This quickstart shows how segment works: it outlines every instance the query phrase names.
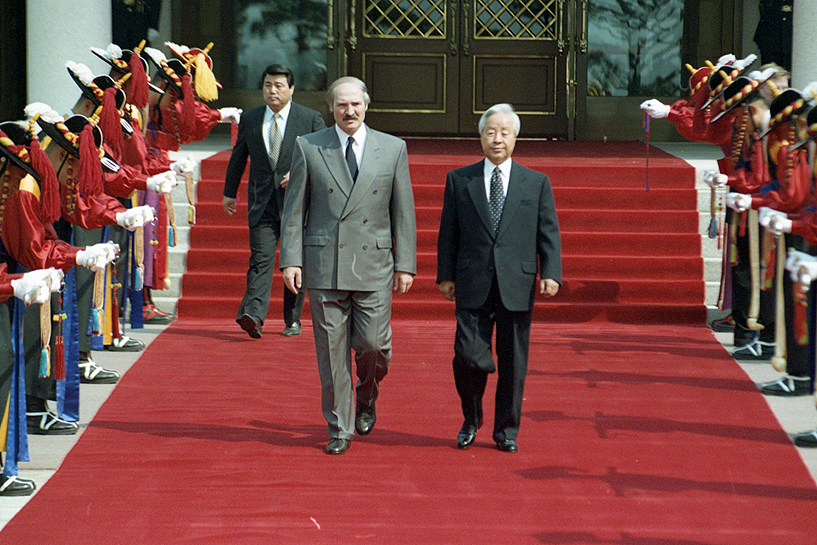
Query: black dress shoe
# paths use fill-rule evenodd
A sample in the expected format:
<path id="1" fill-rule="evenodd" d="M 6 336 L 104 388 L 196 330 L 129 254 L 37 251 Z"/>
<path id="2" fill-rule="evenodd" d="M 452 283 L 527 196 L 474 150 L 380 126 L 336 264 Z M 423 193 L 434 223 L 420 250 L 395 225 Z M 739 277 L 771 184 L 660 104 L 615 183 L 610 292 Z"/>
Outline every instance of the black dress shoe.
<path id="1" fill-rule="evenodd" d="M 300 322 L 293 322 L 292 324 L 286 327 L 283 331 L 283 336 L 299 336 L 301 333 L 301 326 Z"/>
<path id="2" fill-rule="evenodd" d="M 811 394 L 809 386 L 810 382 L 809 377 L 799 377 L 785 376 L 777 380 L 765 383 L 760 385 L 761 392 L 765 395 L 769 395 L 785 397 L 807 396 Z"/>
<path id="3" fill-rule="evenodd" d="M 457 439 L 457 447 L 460 449 L 465 450 L 474 442 L 477 431 L 477 426 L 472 425 L 468 424 L 464 424 L 458 434 Z"/>
<path id="4" fill-rule="evenodd" d="M 808 432 L 799 433 L 794 436 L 794 444 L 799 447 L 812 448 L 817 448 L 817 428 Z"/>
<path id="5" fill-rule="evenodd" d="M 376 420 L 375 404 L 373 401 L 370 406 L 360 403 L 357 404 L 356 411 L 355 426 L 356 430 L 359 435 L 366 435 L 371 432 L 375 424 Z"/>
<path id="6" fill-rule="evenodd" d="M 338 438 L 331 438 L 324 450 L 327 454 L 337 455 L 344 454 L 348 449 L 350 445 L 350 441 L 346 439 Z"/>
<path id="7" fill-rule="evenodd" d="M 98 365 L 91 359 L 78 362 L 78 366 L 80 373 L 80 382 L 84 384 L 113 384 L 118 382 L 120 375 L 117 371 L 106 369 Z"/>
<path id="8" fill-rule="evenodd" d="M 0 496 L 27 496 L 32 494 L 36 488 L 36 484 L 32 481 L 27 479 L 22 479 L 16 476 L 8 476 L 0 475 Z"/>
<path id="9" fill-rule="evenodd" d="M 69 422 L 61 419 L 55 414 L 47 410 L 26 413 L 27 421 L 27 433 L 33 435 L 72 435 L 78 433 L 79 427 L 76 422 Z"/>
<path id="10" fill-rule="evenodd" d="M 506 439 L 505 440 L 496 442 L 498 449 L 504 452 L 514 453 L 518 451 L 518 446 L 514 439 Z"/>
<path id="11" fill-rule="evenodd" d="M 261 325 L 259 321 L 255 318 L 249 315 L 245 314 L 238 320 L 238 324 L 240 325 L 241 329 L 248 333 L 249 336 L 254 339 L 258 339 L 261 338 Z"/>
<path id="12" fill-rule="evenodd" d="M 127 336 L 123 336 L 121 337 L 112 339 L 111 344 L 105 347 L 107 350 L 115 352 L 136 352 L 144 350 L 146 346 L 144 342 L 140 340 L 131 338 Z"/>

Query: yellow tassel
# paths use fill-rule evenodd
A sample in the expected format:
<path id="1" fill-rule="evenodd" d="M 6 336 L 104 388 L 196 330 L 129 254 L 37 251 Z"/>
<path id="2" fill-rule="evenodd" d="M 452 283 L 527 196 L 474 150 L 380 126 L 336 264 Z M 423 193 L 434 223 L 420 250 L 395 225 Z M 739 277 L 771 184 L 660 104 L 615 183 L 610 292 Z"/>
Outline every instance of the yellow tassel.
<path id="1" fill-rule="evenodd" d="M 39 373 L 39 377 L 43 378 L 49 376 L 51 369 L 51 364 L 50 341 L 52 333 L 51 320 L 51 300 L 50 296 L 48 300 L 40 305 L 40 318 L 41 348 L 41 353 Z"/>
<path id="2" fill-rule="evenodd" d="M 198 54 L 195 60 L 195 80 L 194 84 L 196 93 L 200 99 L 206 102 L 214 101 L 218 99 L 218 91 L 215 78 L 211 70 L 207 64 L 204 54 Z"/>

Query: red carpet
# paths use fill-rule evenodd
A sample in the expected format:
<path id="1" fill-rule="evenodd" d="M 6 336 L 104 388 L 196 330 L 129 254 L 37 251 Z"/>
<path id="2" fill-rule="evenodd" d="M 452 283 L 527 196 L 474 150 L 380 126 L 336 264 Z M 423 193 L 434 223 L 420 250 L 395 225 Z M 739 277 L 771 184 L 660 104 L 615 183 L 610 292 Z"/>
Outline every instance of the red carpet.
<path id="1" fill-rule="evenodd" d="M 565 284 L 553 300 L 537 303 L 534 319 L 551 322 L 705 323 L 703 268 L 693 167 L 653 147 L 650 151 L 650 173 L 647 181 L 644 143 L 632 142 L 543 142 L 519 141 L 513 157 L 522 164 L 550 175 L 561 228 Z M 230 152 L 225 150 L 202 162 L 202 179 L 198 185 L 198 224 L 193 227 L 178 314 L 183 317 L 235 318 L 243 291 L 249 253 L 245 202 L 239 202 L 239 212 L 228 218 L 221 205 L 224 175 Z M 409 159 L 415 196 L 418 231 L 418 274 L 411 292 L 393 305 L 395 316 L 410 319 L 447 316 L 448 307 L 436 287 L 436 240 L 446 172 L 482 158 L 478 141 L 410 140 Z M 280 323 L 282 281 L 280 275 L 275 276 L 269 317 Z M 243 201 L 247 185 L 242 185 L 238 198 Z"/>
<path id="2" fill-rule="evenodd" d="M 736 545 L 808 545 L 817 537 L 817 489 L 797 453 L 753 385 L 706 328 L 601 324 L 535 324 L 518 454 L 504 454 L 492 447 L 490 411 L 472 449 L 458 452 L 453 442 L 461 421 L 450 365 L 454 322 L 396 321 L 394 359 L 378 404 L 378 424 L 370 436 L 356 439 L 346 456 L 330 457 L 321 452 L 328 436 L 319 408 L 319 390 L 310 325 L 298 339 L 270 335 L 253 342 L 230 321 L 180 320 L 158 337 L 121 381 L 54 476 L 0 534 L 1 544 L 53 542 L 63 545 L 153 545 L 336 544 L 359 543 L 387 544 Z"/>

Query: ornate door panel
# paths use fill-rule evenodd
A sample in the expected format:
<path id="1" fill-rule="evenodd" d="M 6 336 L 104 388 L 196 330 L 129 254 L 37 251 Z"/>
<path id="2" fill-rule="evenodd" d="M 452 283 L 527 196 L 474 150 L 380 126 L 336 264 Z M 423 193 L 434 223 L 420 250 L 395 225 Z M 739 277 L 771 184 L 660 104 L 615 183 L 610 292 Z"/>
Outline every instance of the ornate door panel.
<path id="1" fill-rule="evenodd" d="M 364 0 L 354 2 L 352 18 L 355 28 L 350 29 L 358 39 L 351 42 L 349 73 L 360 76 L 367 84 L 372 100 L 367 115 L 367 121 L 374 126 L 400 134 L 456 133 L 458 129 L 458 57 L 452 51 L 452 36 L 456 19 L 457 2 L 448 0 Z"/>
<path id="2" fill-rule="evenodd" d="M 566 64 L 563 34 L 565 25 L 560 10 L 564 0 L 464 0 L 462 26 L 465 34 L 461 46 L 461 74 L 460 131 L 475 133 L 479 116 L 492 105 L 501 102 L 511 103 L 522 119 L 523 136 L 563 136 L 567 135 Z"/>
<path id="3" fill-rule="evenodd" d="M 523 136 L 567 137 L 569 124 L 567 70 L 570 38 L 564 35 L 568 26 L 564 12 L 569 0 L 354 0 L 348 4 L 348 73 L 361 77 L 368 84 L 372 100 L 366 117 L 371 125 L 397 134 L 450 135 L 474 135 L 479 117 L 490 105 L 501 102 L 512 103 L 523 120 Z"/>

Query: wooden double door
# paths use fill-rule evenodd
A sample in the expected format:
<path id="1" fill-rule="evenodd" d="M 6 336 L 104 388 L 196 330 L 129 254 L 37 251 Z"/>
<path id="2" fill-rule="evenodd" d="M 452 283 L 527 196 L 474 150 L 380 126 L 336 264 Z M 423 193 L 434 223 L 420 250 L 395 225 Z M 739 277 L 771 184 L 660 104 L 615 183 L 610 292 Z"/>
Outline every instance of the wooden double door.
<path id="1" fill-rule="evenodd" d="M 346 72 L 359 77 L 368 84 L 372 100 L 366 118 L 370 124 L 398 134 L 474 136 L 482 113 L 494 103 L 511 103 L 522 119 L 522 136 L 573 139 L 577 119 L 581 117 L 584 101 L 577 100 L 576 89 L 584 89 L 587 44 L 586 35 L 587 0 L 350 0 L 334 4 L 347 9 L 336 21 L 345 25 Z"/>

